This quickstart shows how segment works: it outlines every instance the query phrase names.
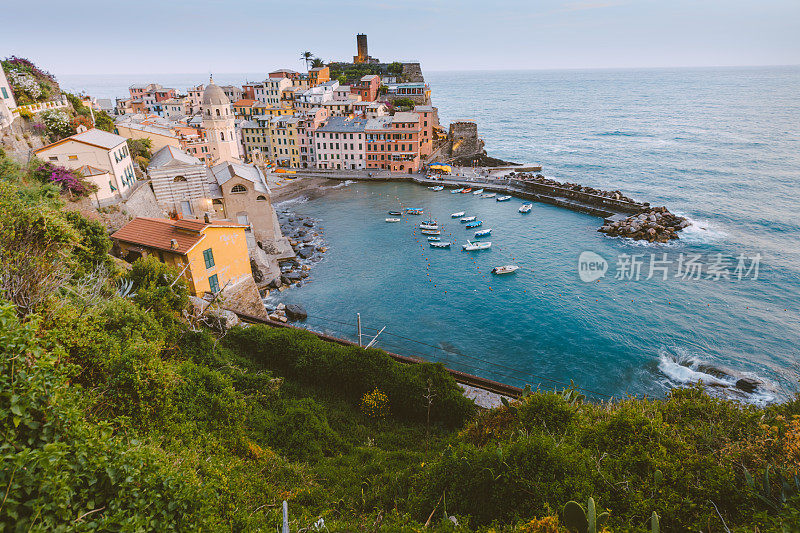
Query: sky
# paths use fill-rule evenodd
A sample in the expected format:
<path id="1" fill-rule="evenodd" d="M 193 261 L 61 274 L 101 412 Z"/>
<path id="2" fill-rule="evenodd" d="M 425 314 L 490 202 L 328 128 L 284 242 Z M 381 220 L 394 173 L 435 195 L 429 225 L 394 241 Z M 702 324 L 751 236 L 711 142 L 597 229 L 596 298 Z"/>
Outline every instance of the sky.
<path id="1" fill-rule="evenodd" d="M 0 57 L 15 55 L 26 57 L 55 74 L 193 73 L 198 72 L 266 72 L 278 67 L 301 69 L 300 53 L 307 50 L 324 60 L 351 60 L 355 52 L 355 33 L 367 33 L 370 54 L 384 61 L 418 59 L 426 70 L 483 70 L 785 65 L 800 65 L 800 0 L 330 0 L 239 0 L 235 2 L 212 0 L 138 0 L 134 3 L 91 0 L 54 1 L 11 2 L 0 11 Z"/>

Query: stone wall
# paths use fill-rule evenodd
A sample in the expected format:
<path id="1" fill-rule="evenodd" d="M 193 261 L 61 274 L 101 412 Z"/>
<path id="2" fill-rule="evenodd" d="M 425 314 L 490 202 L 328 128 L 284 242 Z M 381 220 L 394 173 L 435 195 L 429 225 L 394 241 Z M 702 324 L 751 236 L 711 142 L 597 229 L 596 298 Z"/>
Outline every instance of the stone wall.
<path id="1" fill-rule="evenodd" d="M 132 218 L 139 217 L 146 217 L 163 218 L 165 215 L 164 211 L 159 207 L 152 189 L 149 182 L 140 182 L 138 188 L 122 203 L 125 209 Z"/>
<path id="2" fill-rule="evenodd" d="M 416 62 L 417 63 L 403 63 L 403 68 L 402 75 L 403 79 L 407 82 L 425 82 L 422 72 L 420 63 Z"/>
<path id="3" fill-rule="evenodd" d="M 237 283 L 225 289 L 221 297 L 223 307 L 232 311 L 258 317 L 267 320 L 269 317 L 255 282 L 252 276 L 248 275 Z"/>
<path id="4" fill-rule="evenodd" d="M 477 124 L 473 122 L 455 122 L 450 125 L 448 136 L 448 147 L 447 152 L 449 157 L 459 157 L 470 156 L 482 152 L 484 147 L 483 141 L 478 138 Z"/>

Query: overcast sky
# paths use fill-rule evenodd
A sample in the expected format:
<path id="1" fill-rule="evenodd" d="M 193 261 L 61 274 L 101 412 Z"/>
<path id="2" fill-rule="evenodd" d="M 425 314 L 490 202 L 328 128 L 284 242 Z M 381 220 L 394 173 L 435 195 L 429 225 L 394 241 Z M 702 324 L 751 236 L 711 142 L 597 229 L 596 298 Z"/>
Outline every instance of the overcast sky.
<path id="1" fill-rule="evenodd" d="M 300 68 L 299 54 L 306 49 L 327 60 L 351 60 L 355 52 L 355 33 L 368 33 L 370 54 L 382 60 L 419 59 L 426 70 L 463 70 L 758 65 L 800 64 L 800 0 L 404 0 L 297 0 L 265 1 L 173 0 L 117 2 L 107 0 L 39 1 L 12 1 L 1 9 L 0 56 L 23 55 L 56 74 L 190 73 L 195 72 L 265 72 L 277 67 Z"/>

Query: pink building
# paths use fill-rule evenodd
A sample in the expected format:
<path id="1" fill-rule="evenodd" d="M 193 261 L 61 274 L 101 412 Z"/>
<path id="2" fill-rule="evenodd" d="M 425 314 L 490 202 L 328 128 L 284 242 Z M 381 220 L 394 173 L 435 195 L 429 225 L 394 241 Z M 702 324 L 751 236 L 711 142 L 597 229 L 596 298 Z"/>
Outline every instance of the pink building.
<path id="1" fill-rule="evenodd" d="M 351 85 L 351 93 L 359 95 L 363 101 L 372 101 L 376 100 L 378 94 L 378 90 L 380 86 L 380 77 L 376 75 L 365 75 L 357 82 Z"/>

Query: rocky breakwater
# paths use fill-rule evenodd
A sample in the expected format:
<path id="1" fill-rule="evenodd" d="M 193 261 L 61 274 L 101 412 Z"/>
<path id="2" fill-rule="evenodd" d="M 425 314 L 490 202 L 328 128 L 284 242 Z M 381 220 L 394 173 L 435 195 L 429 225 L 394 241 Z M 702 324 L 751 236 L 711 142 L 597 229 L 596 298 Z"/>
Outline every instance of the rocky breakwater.
<path id="1" fill-rule="evenodd" d="M 267 285 L 268 290 L 284 290 L 293 286 L 300 287 L 310 275 L 311 265 L 322 258 L 322 254 L 326 252 L 326 247 L 322 246 L 322 229 L 310 218 L 294 215 L 288 211 L 282 211 L 279 216 L 279 221 L 283 235 L 287 236 L 295 254 L 294 258 L 283 260 L 280 265 L 281 275 L 270 281 Z"/>
<path id="2" fill-rule="evenodd" d="M 269 319 L 275 322 L 287 323 L 289 321 L 301 321 L 306 319 L 308 315 L 305 309 L 301 306 L 297 304 L 288 304 L 280 303 L 273 309 L 268 308 Z"/>
<path id="3" fill-rule="evenodd" d="M 534 174 L 512 172 L 507 175 L 511 179 L 515 179 L 524 182 L 535 183 L 582 193 L 599 196 L 613 200 L 648 206 L 648 203 L 640 203 L 626 196 L 620 190 L 608 191 L 594 188 L 575 183 L 565 182 L 561 182 L 548 178 L 541 174 L 532 175 Z"/>
<path id="4" fill-rule="evenodd" d="M 686 218 L 675 215 L 669 212 L 666 207 L 656 207 L 647 209 L 639 213 L 620 220 L 609 221 L 597 231 L 610 235 L 654 242 L 665 243 L 671 240 L 679 238 L 678 232 L 691 224 Z"/>

